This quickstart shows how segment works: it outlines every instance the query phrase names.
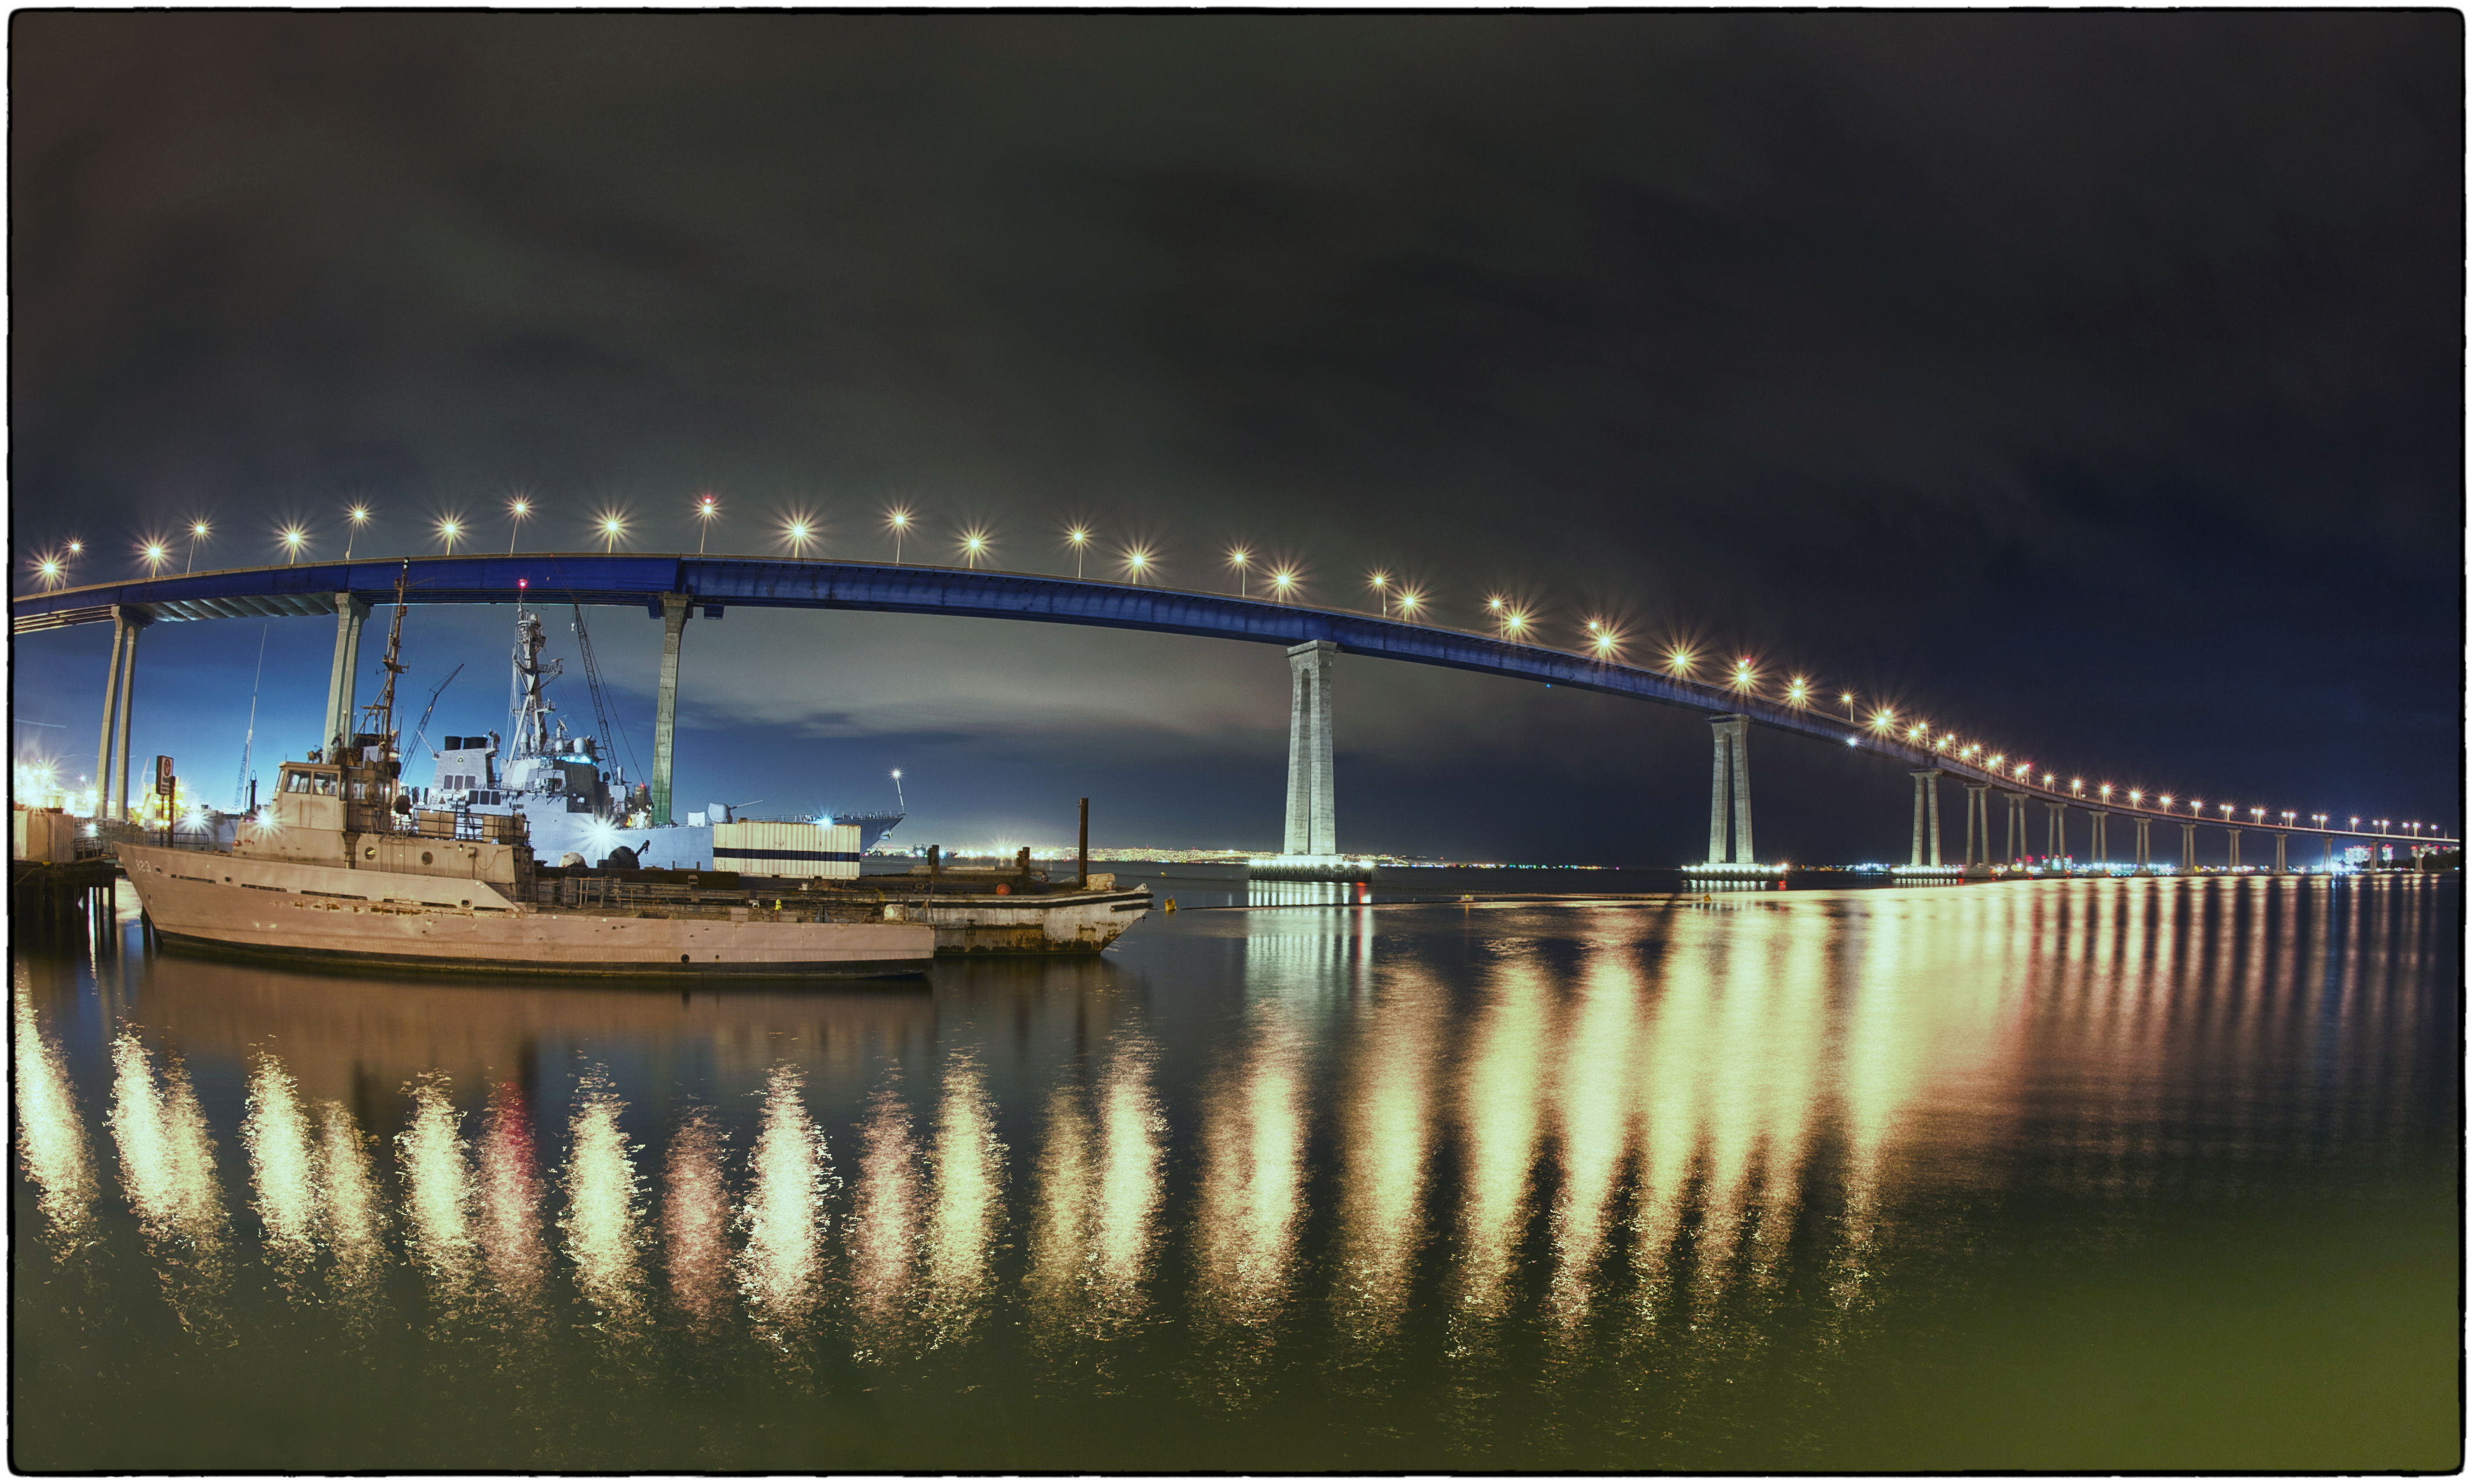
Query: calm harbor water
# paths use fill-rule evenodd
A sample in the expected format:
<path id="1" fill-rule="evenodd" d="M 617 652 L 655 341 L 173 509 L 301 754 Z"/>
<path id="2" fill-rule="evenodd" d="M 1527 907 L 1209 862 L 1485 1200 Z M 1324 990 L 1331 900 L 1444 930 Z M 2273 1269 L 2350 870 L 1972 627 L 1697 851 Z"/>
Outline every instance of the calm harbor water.
<path id="1" fill-rule="evenodd" d="M 1248 905 L 1208 883 L 1163 882 L 1180 900 L 1098 963 L 942 965 L 926 988 L 622 990 L 335 976 L 154 955 L 127 914 L 84 944 L 14 951 L 13 1463 L 22 1470 L 301 1469 L 2452 1469 L 2459 1463 L 2459 892 L 2452 882 L 2077 881 L 1650 899 Z"/>

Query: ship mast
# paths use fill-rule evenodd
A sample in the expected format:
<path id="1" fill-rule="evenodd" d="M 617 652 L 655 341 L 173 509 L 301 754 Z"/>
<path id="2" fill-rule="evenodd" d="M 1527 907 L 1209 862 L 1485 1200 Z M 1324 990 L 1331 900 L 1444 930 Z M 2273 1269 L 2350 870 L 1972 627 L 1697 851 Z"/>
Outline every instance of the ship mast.
<path id="1" fill-rule="evenodd" d="M 396 680 L 408 668 L 399 662 L 400 635 L 407 601 L 409 559 L 399 571 L 395 593 L 395 608 L 382 665 L 386 675 L 378 699 L 366 707 L 363 734 L 376 737 L 377 758 L 362 760 L 371 775 L 367 802 L 378 808 L 380 821 L 387 818 L 386 804 L 396 792 L 395 777 L 400 770 L 393 765 L 396 756 L 393 703 Z M 356 750 L 354 738 L 346 738 L 348 754 Z"/>

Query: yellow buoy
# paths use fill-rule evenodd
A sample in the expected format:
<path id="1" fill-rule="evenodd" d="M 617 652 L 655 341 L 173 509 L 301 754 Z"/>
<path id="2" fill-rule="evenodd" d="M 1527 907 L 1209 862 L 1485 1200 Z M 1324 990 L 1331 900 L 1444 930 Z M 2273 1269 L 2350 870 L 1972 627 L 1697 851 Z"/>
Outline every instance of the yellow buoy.
<path id="1" fill-rule="evenodd" d="M 1171 898 L 1166 899 L 1164 910 L 1169 913 L 1173 913 L 1178 910 L 1175 898 Z"/>

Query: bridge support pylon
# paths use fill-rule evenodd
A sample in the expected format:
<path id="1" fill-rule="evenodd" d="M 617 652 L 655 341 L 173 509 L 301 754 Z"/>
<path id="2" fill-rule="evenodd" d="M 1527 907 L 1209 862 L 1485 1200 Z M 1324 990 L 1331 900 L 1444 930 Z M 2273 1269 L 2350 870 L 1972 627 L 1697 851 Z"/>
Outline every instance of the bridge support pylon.
<path id="1" fill-rule="evenodd" d="M 1319 639 L 1288 648 L 1292 682 L 1287 797 L 1284 854 L 1335 856 L 1335 781 L 1333 749 L 1332 675 L 1339 645 Z"/>
<path id="2" fill-rule="evenodd" d="M 319 736 L 320 745 L 332 747 L 338 738 L 347 746 L 355 729 L 355 700 L 359 641 L 372 606 L 349 591 L 334 593 L 338 624 L 324 719 Z"/>
<path id="3" fill-rule="evenodd" d="M 2150 821 L 2142 815 L 2133 819 L 2135 834 L 2135 875 L 2149 876 L 2154 874 L 2150 862 Z"/>
<path id="4" fill-rule="evenodd" d="M 2183 855 L 2181 869 L 2184 874 L 2195 874 L 2197 868 L 2195 837 L 2197 824 L 2184 822 L 2180 826 L 2183 833 Z"/>
<path id="5" fill-rule="evenodd" d="M 2099 867 L 2108 864 L 2107 824 L 2109 811 L 2101 809 L 2090 809 L 2090 862 Z"/>
<path id="6" fill-rule="evenodd" d="M 2240 855 L 2240 839 L 2242 831 L 2238 828 L 2228 828 L 2228 871 L 2238 872 L 2241 864 Z"/>
<path id="7" fill-rule="evenodd" d="M 2012 869 L 2016 868 L 2022 861 L 2021 848 L 2026 842 L 2029 830 L 2026 810 L 2029 796 L 2025 793 L 2003 791 L 2006 807 L 2005 812 L 2005 860 Z"/>
<path id="8" fill-rule="evenodd" d="M 1733 824 L 1732 862 L 1742 866 L 1755 863 L 1749 796 L 1747 749 L 1748 718 L 1733 714 L 1710 718 L 1714 748 L 1708 864 L 1726 864 L 1730 804 Z"/>
<path id="9" fill-rule="evenodd" d="M 1943 772 L 1935 767 L 1910 772 L 1916 782 L 1910 867 L 1919 869 L 1925 867 L 1937 868 L 1941 865 L 1938 811 L 1937 780 Z"/>
<path id="10" fill-rule="evenodd" d="M 651 784 L 651 811 L 655 825 L 673 825 L 672 796 L 677 692 L 684 624 L 690 615 L 691 599 L 685 594 L 667 593 L 660 595 L 660 614 L 664 627 L 663 645 L 657 702 L 654 764 Z"/>
<path id="11" fill-rule="evenodd" d="M 2066 805 L 2060 802 L 2048 801 L 2045 805 L 2048 811 L 2048 834 L 2046 853 L 2048 863 L 2054 869 L 2066 869 L 2067 850 L 2065 823 Z"/>
<path id="12" fill-rule="evenodd" d="M 95 817 L 99 820 L 128 815 L 131 733 L 133 722 L 133 688 L 137 642 L 141 632 L 153 622 L 153 613 L 141 606 L 124 605 L 113 607 L 114 642 L 107 686 L 94 783 L 96 795 Z"/>
<path id="13" fill-rule="evenodd" d="M 2290 874 L 2287 863 L 2287 848 L 2288 834 L 2283 831 L 2275 831 L 2273 874 L 2280 876 Z"/>
<path id="14" fill-rule="evenodd" d="M 1990 862 L 1988 801 L 1991 785 L 1971 782 L 1964 785 L 1967 795 L 1967 850 L 1963 874 L 1966 879 L 1989 879 L 1991 874 Z"/>

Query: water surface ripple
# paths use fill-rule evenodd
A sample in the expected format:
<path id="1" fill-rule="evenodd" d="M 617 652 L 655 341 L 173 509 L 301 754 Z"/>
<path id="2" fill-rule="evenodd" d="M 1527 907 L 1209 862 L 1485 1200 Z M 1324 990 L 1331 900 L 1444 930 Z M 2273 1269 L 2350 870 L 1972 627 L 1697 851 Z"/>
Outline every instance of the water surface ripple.
<path id="1" fill-rule="evenodd" d="M 38 1469 L 2445 1469 L 2457 1466 L 2459 894 L 2453 883 L 2112 880 L 1638 901 L 1254 904 L 1194 889 L 1100 962 L 940 965 L 929 987 L 636 990 L 339 976 L 154 955 L 132 923 L 13 960 L 15 1461 Z"/>

